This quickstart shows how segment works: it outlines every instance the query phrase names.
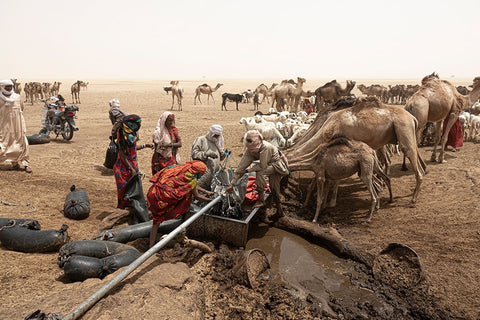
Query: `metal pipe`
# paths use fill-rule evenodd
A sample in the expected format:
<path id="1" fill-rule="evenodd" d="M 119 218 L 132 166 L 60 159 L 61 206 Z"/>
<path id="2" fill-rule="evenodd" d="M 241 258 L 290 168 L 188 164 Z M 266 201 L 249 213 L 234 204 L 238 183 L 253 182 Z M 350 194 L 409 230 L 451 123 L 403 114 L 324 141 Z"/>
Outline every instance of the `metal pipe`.
<path id="1" fill-rule="evenodd" d="M 65 320 L 74 320 L 79 318 L 106 294 L 125 278 L 139 266 L 165 245 L 184 229 L 192 223 L 215 204 L 221 200 L 221 196 L 217 196 L 203 208 L 184 222 L 142 255 L 106 284 L 82 303 L 74 310 L 63 318 Z"/>

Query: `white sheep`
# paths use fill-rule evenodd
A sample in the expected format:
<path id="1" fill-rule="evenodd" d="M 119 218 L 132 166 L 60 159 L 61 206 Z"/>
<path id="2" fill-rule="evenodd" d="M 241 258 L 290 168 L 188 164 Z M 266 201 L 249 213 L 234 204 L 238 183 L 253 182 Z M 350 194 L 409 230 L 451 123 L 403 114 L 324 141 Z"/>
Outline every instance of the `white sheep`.
<path id="1" fill-rule="evenodd" d="M 479 116 L 472 114 L 470 117 L 470 129 L 469 136 L 470 140 L 474 140 L 476 141 L 478 133 L 479 135 L 480 133 L 480 116 Z"/>
<path id="2" fill-rule="evenodd" d="M 286 140 L 283 136 L 277 129 L 275 126 L 275 124 L 267 121 L 265 122 L 258 123 L 251 118 L 246 118 L 241 118 L 240 123 L 245 125 L 246 131 L 255 129 L 259 131 L 262 135 L 265 140 L 274 143 L 274 140 L 278 140 L 278 146 L 283 147 L 286 145 Z"/>

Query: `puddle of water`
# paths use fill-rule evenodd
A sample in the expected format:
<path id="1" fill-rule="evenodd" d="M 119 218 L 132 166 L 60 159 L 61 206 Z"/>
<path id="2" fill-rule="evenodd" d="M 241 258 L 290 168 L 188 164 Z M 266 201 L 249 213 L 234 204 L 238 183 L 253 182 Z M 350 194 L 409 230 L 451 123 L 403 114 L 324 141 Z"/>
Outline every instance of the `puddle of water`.
<path id="1" fill-rule="evenodd" d="M 345 274 L 358 274 L 353 268 L 353 263 L 338 257 L 326 249 L 311 243 L 300 237 L 279 229 L 260 224 L 251 228 L 246 250 L 257 248 L 262 250 L 268 258 L 272 271 L 276 272 L 287 282 L 298 291 L 298 296 L 305 298 L 309 293 L 319 299 L 324 310 L 332 311 L 328 306 L 329 297 L 333 296 L 345 299 L 354 304 L 359 301 L 367 301 L 379 307 L 384 304 L 378 300 L 374 293 L 368 290 L 352 286 L 349 279 Z"/>

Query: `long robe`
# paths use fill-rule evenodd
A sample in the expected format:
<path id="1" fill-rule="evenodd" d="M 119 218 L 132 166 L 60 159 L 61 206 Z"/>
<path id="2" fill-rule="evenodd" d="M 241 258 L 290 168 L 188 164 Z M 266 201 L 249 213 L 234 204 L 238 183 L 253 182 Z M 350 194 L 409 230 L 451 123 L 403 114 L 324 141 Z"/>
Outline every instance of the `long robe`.
<path id="1" fill-rule="evenodd" d="M 450 146 L 453 148 L 458 148 L 463 146 L 463 133 L 461 124 L 459 120 L 457 119 L 452 127 L 448 133 L 448 137 L 447 139 L 446 146 Z M 443 123 L 443 134 L 445 134 L 445 129 L 447 124 L 449 120 L 449 116 L 447 116 Z"/>
<path id="2" fill-rule="evenodd" d="M 18 94 L 13 102 L 7 102 L 0 99 L 0 163 L 7 161 L 20 164 L 24 166 L 29 166 L 29 146 L 26 134 L 26 127 L 19 95 Z"/>

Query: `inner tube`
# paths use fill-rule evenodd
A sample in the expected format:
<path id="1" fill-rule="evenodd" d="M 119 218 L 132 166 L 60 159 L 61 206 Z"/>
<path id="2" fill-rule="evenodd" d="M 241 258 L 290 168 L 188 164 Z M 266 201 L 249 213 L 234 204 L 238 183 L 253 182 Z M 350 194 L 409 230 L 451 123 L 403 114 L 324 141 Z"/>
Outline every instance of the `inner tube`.
<path id="1" fill-rule="evenodd" d="M 110 241 L 88 240 L 69 242 L 59 249 L 58 263 L 59 267 L 63 269 L 66 276 L 73 281 L 83 281 L 89 278 L 98 278 L 102 279 L 109 274 L 113 273 L 120 268 L 128 265 L 141 256 L 141 253 L 133 247 L 125 244 Z"/>
<path id="2" fill-rule="evenodd" d="M 135 240 L 139 238 L 148 238 L 151 231 L 153 221 L 148 221 L 146 222 L 140 223 L 121 228 L 113 229 L 104 231 L 99 234 L 94 240 L 112 241 L 122 243 L 126 243 Z M 172 220 L 163 221 L 159 226 L 158 233 L 164 234 L 168 234 L 179 226 L 180 226 L 183 221 L 182 219 L 170 219 Z"/>
<path id="3" fill-rule="evenodd" d="M 29 229 L 36 230 L 40 230 L 41 228 L 39 222 L 35 220 L 31 219 L 20 219 L 4 218 L 0 218 L 0 228 L 13 224 L 13 223 L 18 224 L 22 224 L 26 225 Z"/>
<path id="4" fill-rule="evenodd" d="M 64 204 L 64 208 L 63 212 L 65 217 L 70 218 L 76 220 L 80 220 L 85 219 L 89 216 L 90 210 L 90 203 L 89 198 L 87 194 L 84 190 L 76 189 L 75 185 L 72 185 L 70 189 L 71 191 L 67 196 Z"/>
<path id="5" fill-rule="evenodd" d="M 27 140 L 29 145 L 43 144 L 51 142 L 50 141 L 50 136 L 46 134 L 40 133 L 39 134 L 35 134 L 33 135 L 27 136 Z"/>
<path id="6" fill-rule="evenodd" d="M 10 224 L 2 227 L 0 230 L 0 241 L 6 249 L 16 251 L 30 253 L 35 253 L 54 252 L 70 240 L 67 232 L 68 226 L 64 224 L 59 230 L 40 230 L 39 225 L 35 225 L 35 221 L 27 223 L 17 223 L 14 219 Z"/>

